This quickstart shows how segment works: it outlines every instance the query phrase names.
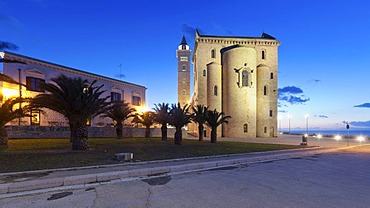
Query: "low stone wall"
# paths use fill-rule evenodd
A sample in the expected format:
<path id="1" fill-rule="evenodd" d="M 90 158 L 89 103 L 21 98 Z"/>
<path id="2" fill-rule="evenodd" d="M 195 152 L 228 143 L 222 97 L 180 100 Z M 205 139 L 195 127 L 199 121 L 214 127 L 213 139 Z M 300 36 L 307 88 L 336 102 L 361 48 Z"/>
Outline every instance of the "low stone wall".
<path id="1" fill-rule="evenodd" d="M 70 138 L 70 127 L 46 126 L 6 126 L 6 128 L 9 138 Z M 89 137 L 95 137 L 99 138 L 110 137 L 116 137 L 116 131 L 114 127 L 89 127 Z M 123 130 L 123 137 L 129 138 L 134 137 L 145 137 L 145 128 L 124 127 Z M 150 137 L 161 137 L 161 128 L 152 128 L 151 131 Z M 167 134 L 169 138 L 174 138 L 175 128 L 168 128 Z M 187 131 L 183 129 L 182 133 L 185 140 L 187 137 Z"/>

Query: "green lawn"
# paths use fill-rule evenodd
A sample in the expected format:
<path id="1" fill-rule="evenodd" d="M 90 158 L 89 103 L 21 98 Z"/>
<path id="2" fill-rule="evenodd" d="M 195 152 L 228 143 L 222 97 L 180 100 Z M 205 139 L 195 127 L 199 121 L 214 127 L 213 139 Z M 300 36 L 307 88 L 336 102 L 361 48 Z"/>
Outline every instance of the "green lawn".
<path id="1" fill-rule="evenodd" d="M 158 138 L 127 138 L 119 140 L 112 138 L 89 138 L 89 145 L 90 149 L 87 151 L 72 151 L 69 139 L 19 139 L 9 140 L 7 149 L 0 150 L 0 173 L 34 170 L 57 168 L 110 164 L 119 163 L 113 159 L 115 153 L 124 152 L 134 152 L 134 161 L 143 161 L 203 156 L 255 152 L 288 149 L 299 148 L 299 146 L 265 144 L 230 142 L 219 142 L 213 145 L 209 141 L 183 140 L 183 146 L 174 145 L 172 138 L 167 142 L 163 142 Z"/>

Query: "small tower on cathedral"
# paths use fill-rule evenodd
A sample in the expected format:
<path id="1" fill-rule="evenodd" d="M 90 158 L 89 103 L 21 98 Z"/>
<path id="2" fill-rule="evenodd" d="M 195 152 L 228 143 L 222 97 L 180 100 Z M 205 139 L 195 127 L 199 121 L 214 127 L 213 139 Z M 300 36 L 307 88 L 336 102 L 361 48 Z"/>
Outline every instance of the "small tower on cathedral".
<path id="1" fill-rule="evenodd" d="M 178 100 L 182 107 L 190 102 L 190 57 L 191 51 L 188 46 L 186 41 L 185 36 L 183 36 L 181 42 L 176 51 L 176 55 L 178 60 Z"/>

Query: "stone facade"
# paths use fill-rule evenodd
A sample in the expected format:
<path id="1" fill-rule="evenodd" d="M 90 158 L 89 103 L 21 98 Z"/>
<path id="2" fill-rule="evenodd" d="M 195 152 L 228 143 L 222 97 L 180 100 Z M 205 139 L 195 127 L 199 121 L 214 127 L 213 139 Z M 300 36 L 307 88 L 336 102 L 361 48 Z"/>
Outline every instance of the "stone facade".
<path id="1" fill-rule="evenodd" d="M 21 97 L 33 97 L 40 93 L 44 93 L 42 91 L 31 89 L 41 82 L 50 82 L 52 78 L 62 75 L 62 74 L 69 77 L 80 77 L 89 81 L 90 82 L 97 80 L 96 86 L 104 84 L 104 87 L 101 89 L 106 91 L 102 96 L 108 96 L 114 94 L 117 98 L 129 103 L 139 111 L 141 111 L 146 102 L 146 88 L 143 86 L 114 79 L 60 65 L 13 53 L 7 52 L 0 52 L 0 57 L 3 59 L 11 60 L 25 63 L 0 63 L 0 72 L 11 77 L 16 81 L 19 81 L 28 87 L 21 86 L 21 90 L 19 85 L 11 84 L 4 82 L 0 82 L 0 103 L 1 101 L 10 97 L 19 97 L 21 92 Z M 34 112 L 34 117 L 23 118 L 19 120 L 17 119 L 9 123 L 9 125 L 20 125 L 59 126 L 68 126 L 68 122 L 60 114 L 50 110 L 46 109 L 43 113 Z M 110 125 L 114 122 L 109 118 L 102 118 L 98 116 L 92 119 L 91 126 L 103 126 Z M 130 120 L 126 120 L 126 125 L 130 124 Z"/>
<path id="2" fill-rule="evenodd" d="M 194 70 L 193 69 L 194 83 L 194 92 L 191 101 L 192 105 L 202 104 L 213 110 L 221 111 L 230 116 L 229 123 L 224 125 L 218 129 L 218 134 L 227 137 L 252 138 L 259 137 L 277 137 L 277 96 L 278 92 L 277 88 L 278 78 L 278 46 L 281 44 L 275 38 L 265 33 L 260 37 L 242 37 L 214 36 L 200 35 L 197 30 L 196 35 L 193 58 Z M 197 135 L 197 129 L 195 123 L 189 126 L 189 131 Z"/>

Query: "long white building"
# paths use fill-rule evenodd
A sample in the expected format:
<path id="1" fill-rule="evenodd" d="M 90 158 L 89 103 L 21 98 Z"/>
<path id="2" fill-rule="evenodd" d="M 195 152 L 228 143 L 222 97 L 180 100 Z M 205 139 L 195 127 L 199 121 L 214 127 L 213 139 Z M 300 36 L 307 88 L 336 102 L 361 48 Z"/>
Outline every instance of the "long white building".
<path id="1" fill-rule="evenodd" d="M 41 87 L 41 83 L 45 82 L 48 83 L 53 78 L 63 75 L 70 77 L 80 77 L 89 81 L 97 80 L 97 85 L 105 84 L 102 90 L 107 91 L 101 96 L 111 96 L 111 100 L 123 100 L 129 103 L 139 111 L 146 105 L 146 87 L 139 85 L 114 79 L 61 65 L 9 52 L 0 52 L 0 58 L 6 60 L 12 60 L 13 63 L 10 62 L 0 63 L 0 72 L 11 77 L 15 80 L 25 85 L 25 86 L 0 82 L 0 102 L 11 97 L 33 97 L 40 93 L 44 93 L 44 91 Z M 14 120 L 9 125 L 29 125 L 52 126 L 68 126 L 67 121 L 58 113 L 46 109 L 45 112 L 32 112 L 33 117 L 31 117 Z M 91 126 L 104 126 L 112 124 L 112 120 L 108 118 L 102 118 L 98 117 L 92 119 L 90 123 Z M 130 121 L 126 121 L 128 125 L 130 124 Z"/>

